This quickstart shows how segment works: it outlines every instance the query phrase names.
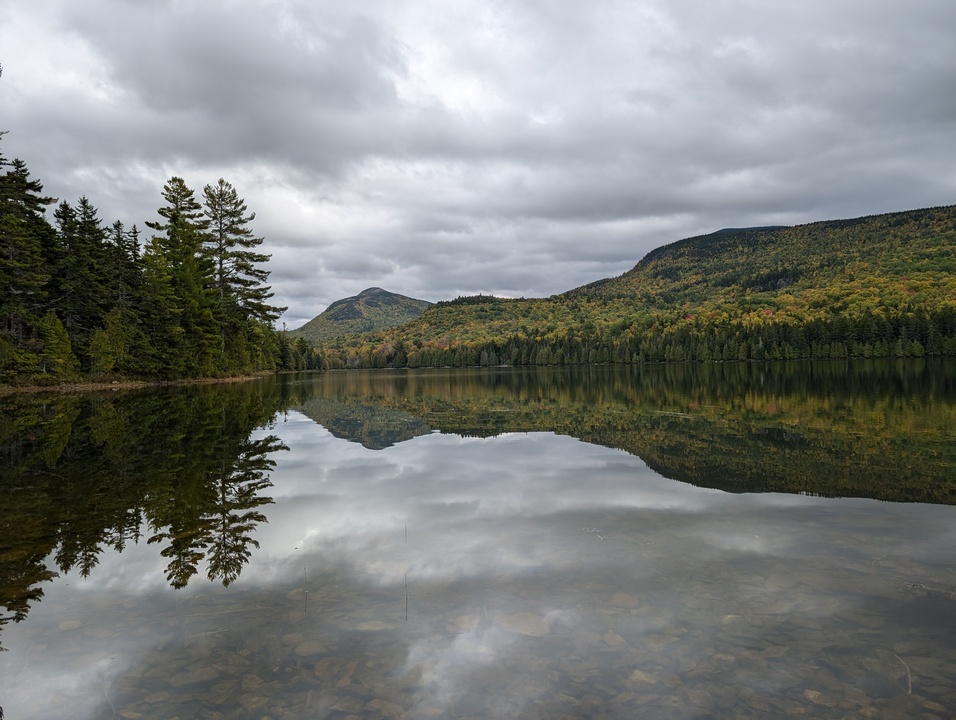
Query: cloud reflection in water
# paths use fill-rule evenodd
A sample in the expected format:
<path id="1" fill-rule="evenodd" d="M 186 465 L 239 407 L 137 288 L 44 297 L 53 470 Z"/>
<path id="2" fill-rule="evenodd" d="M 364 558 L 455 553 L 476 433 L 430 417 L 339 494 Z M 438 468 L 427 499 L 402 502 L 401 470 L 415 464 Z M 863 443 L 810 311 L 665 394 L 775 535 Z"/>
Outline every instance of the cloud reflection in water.
<path id="1" fill-rule="evenodd" d="M 4 686 L 6 710 L 29 702 L 35 718 L 58 711 L 68 696 L 76 717 L 97 717 L 130 678 L 209 656 L 241 676 L 267 677 L 274 667 L 294 667 L 323 689 L 315 707 L 330 707 L 341 694 L 401 688 L 405 711 L 519 715 L 532 708 L 569 714 L 613 712 L 614 705 L 590 706 L 586 698 L 610 694 L 631 709 L 652 689 L 689 693 L 681 702 L 717 703 L 722 687 L 746 687 L 775 696 L 793 692 L 788 683 L 835 647 L 873 665 L 884 690 L 899 679 L 883 647 L 899 648 L 915 627 L 892 625 L 893 612 L 916 607 L 899 589 L 912 571 L 928 586 L 946 580 L 929 574 L 946 563 L 953 533 L 951 508 L 765 494 L 735 495 L 663 479 L 634 456 L 549 433 L 513 434 L 483 439 L 431 433 L 379 451 L 337 439 L 303 415 L 292 412 L 273 429 L 292 450 L 277 456 L 267 520 L 255 530 L 261 545 L 236 585 L 226 589 L 199 581 L 176 593 L 163 580 L 164 561 L 145 543 L 102 556 L 90 579 L 54 583 L 27 622 L 4 635 L 11 647 L 31 647 L 33 666 L 16 668 L 16 688 Z M 921 606 L 925 630 L 942 646 L 955 636 L 953 624 Z M 353 669 L 319 674 L 326 657 Z M 57 699 L 39 703 L 34 688 L 46 686 Z"/>

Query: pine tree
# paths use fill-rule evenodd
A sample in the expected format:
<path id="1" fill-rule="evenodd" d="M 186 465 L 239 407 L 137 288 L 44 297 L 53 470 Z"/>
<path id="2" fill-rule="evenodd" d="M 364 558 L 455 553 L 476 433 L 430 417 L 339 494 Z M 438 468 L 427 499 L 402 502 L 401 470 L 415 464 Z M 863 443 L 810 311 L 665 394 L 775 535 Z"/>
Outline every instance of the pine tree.
<path id="1" fill-rule="evenodd" d="M 265 239 L 255 236 L 248 225 L 256 218 L 255 213 L 248 213 L 247 205 L 231 184 L 220 178 L 216 186 L 206 185 L 204 189 L 204 207 L 209 226 L 207 245 L 215 266 L 215 285 L 222 313 L 227 317 L 251 319 L 270 324 L 286 309 L 268 305 L 267 300 L 274 295 L 266 282 L 270 273 L 261 267 L 271 256 L 255 251 Z"/>
<path id="2" fill-rule="evenodd" d="M 250 535 L 260 523 L 267 522 L 267 516 L 256 508 L 275 502 L 261 492 L 273 486 L 268 475 L 276 463 L 269 456 L 277 451 L 288 449 L 275 435 L 256 440 L 243 439 L 237 448 L 230 442 L 224 444 L 225 455 L 219 471 L 210 473 L 209 480 L 215 492 L 215 501 L 206 516 L 211 528 L 210 542 L 206 552 L 208 563 L 207 577 L 211 580 L 220 580 L 225 587 L 234 582 L 251 556 L 253 547 L 258 548 L 260 543 Z"/>
<path id="3" fill-rule="evenodd" d="M 230 371 L 267 368 L 275 365 L 273 354 L 266 346 L 274 336 L 273 323 L 285 308 L 274 307 L 267 302 L 274 295 L 266 283 L 270 273 L 261 267 L 271 256 L 256 251 L 264 239 L 254 235 L 249 225 L 255 218 L 255 213 L 250 213 L 245 202 L 230 183 L 220 178 L 216 185 L 206 185 L 204 189 L 204 211 L 209 224 L 206 246 L 214 266 L 213 284 L 217 300 L 218 317 L 221 323 L 220 340 Z"/>
<path id="4" fill-rule="evenodd" d="M 154 237 L 147 245 L 142 258 L 143 269 L 141 294 L 142 302 L 139 313 L 139 317 L 146 340 L 140 366 L 145 375 L 182 376 L 185 372 L 183 330 L 179 319 L 182 312 L 181 305 L 174 290 L 170 265 L 158 240 Z"/>

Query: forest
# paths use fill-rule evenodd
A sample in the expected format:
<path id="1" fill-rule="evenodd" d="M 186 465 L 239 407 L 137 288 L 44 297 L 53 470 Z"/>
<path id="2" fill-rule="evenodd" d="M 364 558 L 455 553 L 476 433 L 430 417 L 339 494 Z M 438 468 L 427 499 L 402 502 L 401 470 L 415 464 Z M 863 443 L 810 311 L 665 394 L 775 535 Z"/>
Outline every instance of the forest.
<path id="1" fill-rule="evenodd" d="M 749 361 L 956 356 L 956 205 L 797 226 L 726 230 L 669 244 L 651 252 L 627 273 L 544 299 L 508 299 L 489 296 L 464 297 L 434 305 L 414 321 L 386 332 L 346 335 L 322 344 L 325 360 L 333 367 L 402 367 Z"/>
<path id="2" fill-rule="evenodd" d="M 0 384 L 52 384 L 84 379 L 173 379 L 235 376 L 264 371 L 314 368 L 319 360 L 309 343 L 291 339 L 274 329 L 274 322 L 284 309 L 272 305 L 266 263 L 270 257 L 257 251 L 264 238 L 256 237 L 250 226 L 255 217 L 231 183 L 223 179 L 204 187 L 200 201 L 181 177 L 172 177 L 164 184 L 158 221 L 145 223 L 152 233 L 146 237 L 135 223 L 128 228 L 120 219 L 105 225 L 91 201 L 85 195 L 73 203 L 44 195 L 42 182 L 32 177 L 25 162 L 0 156 Z M 46 212 L 52 205 L 52 223 Z"/>

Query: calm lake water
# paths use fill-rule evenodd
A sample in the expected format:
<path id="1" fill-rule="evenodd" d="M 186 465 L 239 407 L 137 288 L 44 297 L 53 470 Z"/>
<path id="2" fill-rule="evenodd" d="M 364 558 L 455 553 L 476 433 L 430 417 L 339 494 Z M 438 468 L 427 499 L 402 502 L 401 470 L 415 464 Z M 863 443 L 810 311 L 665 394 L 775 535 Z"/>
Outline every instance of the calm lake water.
<path id="1" fill-rule="evenodd" d="M 249 383 L 133 392 L 24 396 L 0 399 L 0 701 L 6 718 L 483 718 L 954 717 L 956 710 L 956 365 L 915 361 L 904 363 L 619 367 L 352 372 L 286 376 Z"/>

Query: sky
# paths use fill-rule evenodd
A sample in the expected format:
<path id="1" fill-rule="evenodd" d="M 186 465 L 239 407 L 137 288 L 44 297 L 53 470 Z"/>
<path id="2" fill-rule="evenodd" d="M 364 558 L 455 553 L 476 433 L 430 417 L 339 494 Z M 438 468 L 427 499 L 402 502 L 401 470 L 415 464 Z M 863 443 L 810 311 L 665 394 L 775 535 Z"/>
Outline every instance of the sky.
<path id="1" fill-rule="evenodd" d="M 86 195 L 107 225 L 118 219 L 128 226 L 156 219 L 164 182 L 176 175 L 197 192 L 225 177 L 256 214 L 251 230 L 263 238 L 275 303 L 289 308 L 280 321 L 297 328 L 336 300 L 375 286 L 430 302 L 478 293 L 512 297 L 544 297 L 627 271 L 653 247 L 726 227 L 801 223 L 956 203 L 956 4 L 950 0 L 617 0 L 351 1 L 272 0 L 0 0 L 0 126 L 4 156 L 22 159 L 50 195 L 72 203 Z"/>

